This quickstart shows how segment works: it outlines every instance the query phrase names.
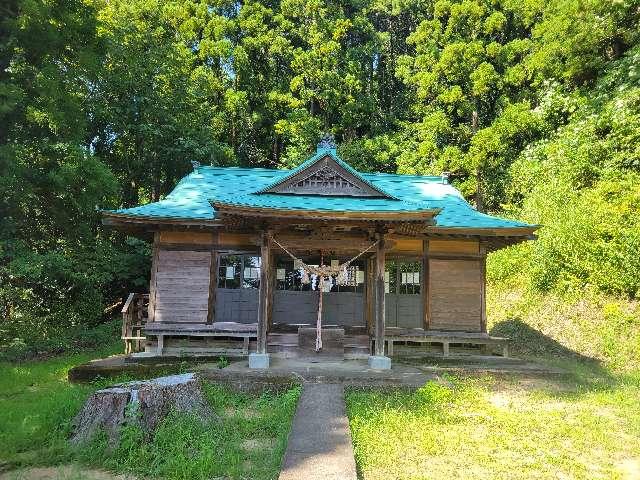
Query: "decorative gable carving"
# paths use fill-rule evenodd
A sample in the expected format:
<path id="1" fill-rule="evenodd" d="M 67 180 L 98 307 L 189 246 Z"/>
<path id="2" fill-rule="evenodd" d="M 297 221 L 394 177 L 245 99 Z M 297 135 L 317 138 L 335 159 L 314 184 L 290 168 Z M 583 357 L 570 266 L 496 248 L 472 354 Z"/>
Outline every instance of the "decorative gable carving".
<path id="1" fill-rule="evenodd" d="M 290 184 L 282 192 L 295 193 L 324 194 L 358 195 L 362 192 L 362 188 L 350 181 L 335 170 L 327 166 L 323 166 L 322 168 L 292 184 Z"/>
<path id="2" fill-rule="evenodd" d="M 303 170 L 275 185 L 261 192 L 264 193 L 276 193 L 310 195 L 347 196 L 370 197 L 388 197 L 384 193 L 376 189 L 336 162 L 331 156 L 327 155 Z"/>

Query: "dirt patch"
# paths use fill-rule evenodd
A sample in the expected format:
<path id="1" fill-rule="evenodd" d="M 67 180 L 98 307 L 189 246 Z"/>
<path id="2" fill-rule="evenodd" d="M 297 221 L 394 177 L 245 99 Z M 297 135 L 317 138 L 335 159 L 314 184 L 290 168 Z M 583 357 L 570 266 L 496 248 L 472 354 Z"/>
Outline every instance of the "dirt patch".
<path id="1" fill-rule="evenodd" d="M 65 465 L 67 466 L 29 468 L 7 472 L 0 474 L 0 480 L 136 480 L 135 476 L 122 474 L 118 475 L 106 471 L 83 468 L 75 465 Z"/>
<path id="2" fill-rule="evenodd" d="M 620 471 L 622 475 L 622 480 L 636 480 L 640 478 L 640 459 L 627 459 L 618 463 L 617 466 Z"/>
<path id="3" fill-rule="evenodd" d="M 250 451 L 263 450 L 271 449 L 275 445 L 276 439 L 272 438 L 254 438 L 245 440 L 241 444 L 241 448 L 246 451 Z"/>

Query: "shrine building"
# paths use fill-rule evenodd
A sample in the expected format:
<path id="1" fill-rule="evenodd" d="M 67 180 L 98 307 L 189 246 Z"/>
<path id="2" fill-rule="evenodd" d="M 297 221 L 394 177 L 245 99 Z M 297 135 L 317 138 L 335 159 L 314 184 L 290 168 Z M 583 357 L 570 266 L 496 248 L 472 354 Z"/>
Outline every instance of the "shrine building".
<path id="1" fill-rule="evenodd" d="M 103 212 L 103 223 L 129 234 L 154 241 L 149 291 L 130 294 L 123 311 L 123 341 L 130 356 L 247 356 L 251 368 L 268 368 L 273 357 L 368 358 L 370 368 L 389 369 L 392 357 L 405 349 L 437 346 L 445 356 L 452 347 L 478 347 L 485 353 L 507 353 L 505 339 L 491 337 L 486 330 L 485 263 L 489 252 L 533 238 L 537 226 L 480 213 L 443 177 L 359 172 L 340 159 L 332 142 L 323 140 L 315 154 L 294 170 L 230 167 L 196 166 L 164 200 L 131 208 Z"/>

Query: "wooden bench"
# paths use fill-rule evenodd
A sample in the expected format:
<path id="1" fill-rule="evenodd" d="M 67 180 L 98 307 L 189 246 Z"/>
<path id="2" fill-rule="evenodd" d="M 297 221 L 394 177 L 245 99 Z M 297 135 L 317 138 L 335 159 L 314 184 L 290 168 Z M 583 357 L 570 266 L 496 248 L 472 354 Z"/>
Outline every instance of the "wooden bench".
<path id="1" fill-rule="evenodd" d="M 485 333 L 465 332 L 429 331 L 430 330 L 412 329 L 407 330 L 399 329 L 387 329 L 385 332 L 385 339 L 388 355 L 392 357 L 394 342 L 436 343 L 442 345 L 443 357 L 449 356 L 449 348 L 450 344 L 463 344 L 480 345 L 483 349 L 483 353 L 488 354 L 493 347 L 500 347 L 503 357 L 508 357 L 508 345 L 509 339 L 501 337 L 493 337 Z"/>
<path id="2" fill-rule="evenodd" d="M 145 334 L 157 337 L 157 343 L 156 352 L 159 356 L 163 354 L 164 346 L 164 336 L 171 336 L 202 337 L 220 337 L 242 339 L 243 345 L 241 353 L 248 356 L 250 339 L 257 339 L 257 324 L 242 324 L 231 322 L 218 322 L 211 324 L 189 324 L 158 322 L 146 324 Z M 241 352 L 229 351 L 223 353 L 239 353 Z"/>

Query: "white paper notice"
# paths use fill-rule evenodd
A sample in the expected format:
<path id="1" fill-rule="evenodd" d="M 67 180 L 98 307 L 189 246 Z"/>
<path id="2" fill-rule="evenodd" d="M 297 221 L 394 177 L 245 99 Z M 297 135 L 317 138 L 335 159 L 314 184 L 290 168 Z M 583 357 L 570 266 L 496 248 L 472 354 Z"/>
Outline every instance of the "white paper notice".
<path id="1" fill-rule="evenodd" d="M 286 270 L 283 268 L 278 268 L 276 274 L 277 281 L 278 280 L 285 280 L 285 278 Z"/>
<path id="2" fill-rule="evenodd" d="M 235 275 L 235 270 L 234 266 L 227 266 L 226 269 L 225 278 L 228 279 L 233 279 Z"/>
<path id="3" fill-rule="evenodd" d="M 332 259 L 330 263 L 330 265 L 333 269 L 334 268 L 339 266 L 339 260 L 337 259 Z"/>
<path id="4" fill-rule="evenodd" d="M 364 271 L 362 270 L 357 270 L 356 273 L 356 281 L 359 285 L 360 284 L 364 283 Z"/>

